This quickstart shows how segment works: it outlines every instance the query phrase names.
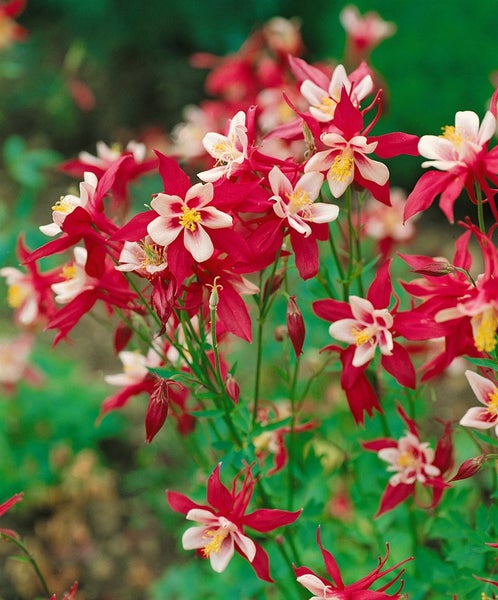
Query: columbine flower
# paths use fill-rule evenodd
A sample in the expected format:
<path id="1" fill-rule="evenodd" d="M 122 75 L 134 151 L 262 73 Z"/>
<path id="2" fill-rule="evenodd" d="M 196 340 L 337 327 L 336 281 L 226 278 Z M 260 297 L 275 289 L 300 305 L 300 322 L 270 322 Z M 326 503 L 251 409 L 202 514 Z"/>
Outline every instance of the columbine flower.
<path id="1" fill-rule="evenodd" d="M 339 208 L 335 205 L 323 203 L 314 203 L 319 194 L 324 177 L 318 172 L 306 173 L 300 178 L 294 186 L 276 165 L 269 173 L 269 181 L 274 195 L 269 198 L 276 203 L 272 206 L 276 215 L 282 219 L 287 219 L 289 226 L 299 233 L 307 237 L 312 233 L 311 223 L 327 223 L 335 220 L 338 216 Z"/>
<path id="2" fill-rule="evenodd" d="M 263 548 L 244 533 L 245 526 L 263 533 L 271 531 L 279 527 L 293 523 L 299 516 L 301 511 L 292 512 L 278 509 L 258 509 L 249 514 L 245 514 L 253 493 L 256 482 L 251 473 L 251 466 L 247 467 L 235 477 L 230 492 L 220 481 L 220 463 L 210 476 L 207 485 L 207 499 L 210 505 L 199 505 L 180 493 L 167 491 L 167 499 L 172 509 L 185 515 L 188 520 L 196 521 L 199 525 L 188 529 L 181 538 L 184 549 L 189 550 L 194 549 L 199 551 L 202 556 L 209 559 L 213 570 L 220 572 L 225 570 L 236 551 L 252 564 L 258 578 L 271 582 L 268 557 Z M 240 490 L 236 491 L 237 483 L 242 475 L 244 476 Z"/>
<path id="3" fill-rule="evenodd" d="M 322 546 L 320 536 L 320 528 L 317 530 L 317 542 L 323 557 L 326 569 L 332 581 L 322 578 L 306 567 L 294 567 L 298 582 L 315 595 L 309 600 L 381 600 L 390 598 L 401 599 L 402 581 L 395 592 L 385 592 L 398 581 L 405 570 L 398 573 L 392 580 L 375 591 L 369 589 L 374 583 L 412 558 L 406 559 L 387 569 L 382 570 L 389 556 L 389 545 L 383 560 L 379 557 L 377 566 L 371 573 L 351 584 L 345 585 L 335 558 Z"/>
<path id="4" fill-rule="evenodd" d="M 376 149 L 378 142 L 368 142 L 367 137 L 358 134 L 346 140 L 340 133 L 326 133 L 321 136 L 322 142 L 331 149 L 322 151 L 312 156 L 306 165 L 305 172 L 320 171 L 326 171 L 326 176 L 332 195 L 338 199 L 352 183 L 358 173 L 363 180 L 372 182 L 382 187 L 389 181 L 389 170 L 383 163 L 373 160 L 367 156 Z"/>
<path id="5" fill-rule="evenodd" d="M 418 483 L 432 491 L 432 501 L 429 507 L 434 508 L 439 502 L 444 491 L 449 485 L 443 477 L 453 466 L 453 451 L 451 427 L 447 422 L 434 452 L 427 442 L 421 442 L 416 422 L 408 416 L 402 408 L 398 405 L 398 412 L 408 428 L 406 435 L 397 440 L 389 438 L 381 438 L 363 443 L 363 447 L 378 454 L 379 458 L 389 463 L 387 470 L 394 473 L 390 478 L 381 500 L 376 517 L 394 508 L 409 497 L 416 494 L 416 487 Z"/>
<path id="6" fill-rule="evenodd" d="M 383 355 L 392 356 L 394 346 L 392 334 L 390 330 L 393 325 L 393 318 L 387 308 L 376 309 L 370 301 L 356 296 L 349 296 L 349 302 L 353 318 L 342 319 L 332 323 L 329 329 L 330 335 L 336 339 L 356 346 L 352 363 L 354 367 L 360 367 L 371 361 L 378 346 Z"/>
<path id="7" fill-rule="evenodd" d="M 477 181 L 485 192 L 496 217 L 497 211 L 493 198 L 493 194 L 486 184 L 486 177 L 495 182 L 495 166 L 494 149 L 488 153 L 486 149 L 489 141 L 496 131 L 496 115 L 489 110 L 479 126 L 479 116 L 472 111 L 457 111 L 455 118 L 455 125 L 445 126 L 441 136 L 427 135 L 420 138 L 418 148 L 420 154 L 429 159 L 422 163 L 422 167 L 434 167 L 437 171 L 429 171 L 420 178 L 407 200 L 404 218 L 406 220 L 415 214 L 429 208 L 436 196 L 441 195 L 439 206 L 449 221 L 453 222 L 453 205 L 464 187 L 472 200 L 476 202 L 474 185 Z M 493 99 L 496 103 L 496 91 Z"/>
<path id="8" fill-rule="evenodd" d="M 355 5 L 347 5 L 341 12 L 339 16 L 341 23 L 347 34 L 347 45 L 354 58 L 367 57 L 374 48 L 382 41 L 395 33 L 396 27 L 393 23 L 384 21 L 376 12 L 367 12 L 362 16 Z"/>
<path id="9" fill-rule="evenodd" d="M 52 215 L 53 223 L 39 227 L 40 231 L 45 234 L 52 237 L 62 232 L 61 228 L 66 216 L 74 211 L 78 207 L 86 208 L 92 200 L 94 196 L 98 181 L 96 175 L 90 172 L 84 172 L 84 181 L 80 183 L 79 189 L 81 193 L 79 197 L 73 194 L 69 194 L 61 197 L 52 207 Z"/>
<path id="10" fill-rule="evenodd" d="M 97 281 L 96 279 L 87 275 L 85 268 L 87 260 L 87 252 L 86 248 L 80 247 L 73 248 L 74 257 L 74 261 L 66 266 L 62 270 L 62 275 L 65 280 L 51 285 L 52 289 L 55 294 L 55 301 L 62 304 L 67 304 L 82 292 L 92 287 Z"/>
<path id="11" fill-rule="evenodd" d="M 139 274 L 145 277 L 150 277 L 159 272 L 167 268 L 167 265 L 164 247 L 158 245 L 153 242 L 149 236 L 140 242 L 131 242 L 125 241 L 119 257 L 119 264 L 115 269 L 126 272 L 135 271 Z"/>
<path id="12" fill-rule="evenodd" d="M 232 226 L 232 217 L 208 204 L 213 200 L 213 187 L 211 183 L 203 184 L 199 183 L 194 185 L 187 191 L 184 200 L 176 195 L 171 195 L 160 193 L 155 196 L 151 203 L 151 207 L 160 215 L 150 222 L 147 228 L 149 235 L 156 244 L 166 247 L 177 239 L 182 232 L 185 247 L 196 261 L 201 262 L 208 260 L 213 254 L 214 250 L 213 242 L 205 228 L 212 229 L 226 228 Z"/>
<path id="13" fill-rule="evenodd" d="M 470 385 L 477 398 L 485 407 L 471 407 L 465 414 L 460 421 L 461 425 L 478 429 L 489 429 L 495 426 L 495 432 L 498 436 L 498 387 L 490 380 L 468 369 L 465 374 Z"/>
<path id="14" fill-rule="evenodd" d="M 316 120 L 320 122 L 329 122 L 333 120 L 336 107 L 340 101 L 341 93 L 344 88 L 350 97 L 354 105 L 358 106 L 362 100 L 372 92 L 374 87 L 373 81 L 370 73 L 365 72 L 361 78 L 353 84 L 349 78 L 343 65 L 338 65 L 334 70 L 328 89 L 324 89 L 311 80 L 305 80 L 302 84 L 300 89 L 301 93 L 310 104 L 309 111 Z"/>
<path id="15" fill-rule="evenodd" d="M 247 156 L 248 140 L 246 122 L 246 114 L 242 111 L 240 111 L 231 119 L 228 132 L 226 136 L 218 133 L 212 132 L 207 133 L 203 139 L 203 145 L 206 150 L 211 156 L 217 160 L 218 166 L 198 174 L 199 179 L 203 181 L 210 182 L 216 181 L 224 176 L 228 178 L 237 171 L 237 167 L 243 163 Z"/>
<path id="16" fill-rule="evenodd" d="M 417 481 L 423 484 L 429 479 L 440 475 L 440 469 L 432 464 L 435 456 L 434 450 L 430 448 L 428 442 L 421 442 L 416 435 L 408 432 L 405 436 L 399 439 L 397 447 L 379 449 L 378 455 L 380 459 L 389 463 L 388 471 L 394 472 L 389 481 L 391 486 L 395 486 L 400 483 L 411 484 Z"/>

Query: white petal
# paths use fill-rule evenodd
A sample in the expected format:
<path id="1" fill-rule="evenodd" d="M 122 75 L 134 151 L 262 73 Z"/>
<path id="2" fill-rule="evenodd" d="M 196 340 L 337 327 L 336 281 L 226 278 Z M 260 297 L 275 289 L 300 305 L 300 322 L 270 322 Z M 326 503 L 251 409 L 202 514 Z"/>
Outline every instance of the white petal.
<path id="1" fill-rule="evenodd" d="M 194 259 L 198 262 L 202 262 L 208 260 L 212 255 L 214 251 L 214 247 L 210 237 L 201 225 L 198 225 L 195 231 L 192 232 L 186 229 L 184 231 L 184 243 L 185 247 L 191 254 Z"/>
<path id="2" fill-rule="evenodd" d="M 147 232 L 155 243 L 166 247 L 177 238 L 182 228 L 179 224 L 175 227 L 171 227 L 171 219 L 160 216 L 150 222 L 147 228 Z"/>
<path id="3" fill-rule="evenodd" d="M 228 565 L 234 554 L 234 541 L 232 535 L 229 535 L 222 543 L 220 549 L 216 552 L 211 552 L 209 556 L 211 565 L 214 571 L 220 573 L 224 571 Z"/>
<path id="4" fill-rule="evenodd" d="M 474 393 L 479 401 L 486 406 L 488 405 L 489 401 L 489 395 L 496 393 L 496 387 L 491 380 L 488 379 L 470 370 L 465 371 L 465 375 Z"/>
<path id="5" fill-rule="evenodd" d="M 478 429 L 488 429 L 498 424 L 498 417 L 490 418 L 490 413 L 486 408 L 480 407 L 471 407 L 461 419 L 459 423 L 463 426 L 472 427 Z"/>
<path id="6" fill-rule="evenodd" d="M 186 530 L 182 537 L 182 545 L 185 550 L 189 550 L 198 549 L 205 547 L 207 543 L 205 534 L 206 528 L 205 526 L 195 526 L 190 528 Z"/>

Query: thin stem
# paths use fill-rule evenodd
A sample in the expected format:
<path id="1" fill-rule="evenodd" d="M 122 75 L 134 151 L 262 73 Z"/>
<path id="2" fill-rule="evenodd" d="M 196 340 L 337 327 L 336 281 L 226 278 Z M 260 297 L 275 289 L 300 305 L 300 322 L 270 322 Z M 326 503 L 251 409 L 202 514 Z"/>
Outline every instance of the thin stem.
<path id="1" fill-rule="evenodd" d="M 47 584 L 45 579 L 33 555 L 29 551 L 22 541 L 19 540 L 5 532 L 0 532 L 0 538 L 13 543 L 13 544 L 20 549 L 27 558 L 35 572 L 42 586 L 44 593 L 48 596 L 50 596 L 50 591 Z"/>
<path id="2" fill-rule="evenodd" d="M 477 211 L 479 228 L 482 233 L 486 234 L 485 228 L 484 217 L 483 206 L 482 191 L 479 185 L 476 182 L 475 187 L 475 196 L 477 203 Z"/>

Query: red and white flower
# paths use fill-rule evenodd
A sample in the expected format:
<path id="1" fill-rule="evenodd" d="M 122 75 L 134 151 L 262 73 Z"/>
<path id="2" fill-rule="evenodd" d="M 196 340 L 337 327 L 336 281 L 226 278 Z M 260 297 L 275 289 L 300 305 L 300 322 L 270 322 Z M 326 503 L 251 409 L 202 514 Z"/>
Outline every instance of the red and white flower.
<path id="1" fill-rule="evenodd" d="M 161 246 L 167 247 L 182 234 L 185 247 L 196 261 L 201 262 L 208 260 L 214 254 L 214 245 L 206 229 L 218 229 L 231 227 L 233 221 L 231 216 L 209 205 L 213 198 L 213 184 L 197 183 L 186 192 L 185 199 L 173 194 L 158 193 L 151 202 L 151 207 L 160 215 L 149 223 L 147 230 L 153 241 Z"/>
<path id="2" fill-rule="evenodd" d="M 478 429 L 486 429 L 495 428 L 495 432 L 498 436 L 498 388 L 494 382 L 468 369 L 465 374 L 470 385 L 477 398 L 483 406 L 470 408 L 465 414 L 460 421 L 461 425 Z"/>
<path id="3" fill-rule="evenodd" d="M 400 483 L 411 484 L 417 481 L 423 484 L 428 480 L 440 475 L 440 469 L 433 464 L 435 456 L 434 450 L 430 448 L 428 442 L 421 442 L 416 435 L 408 431 L 407 434 L 399 439 L 397 447 L 390 447 L 382 448 L 378 453 L 379 458 L 389 463 L 388 471 L 394 472 L 389 481 L 391 486 L 395 486 Z"/>
<path id="4" fill-rule="evenodd" d="M 65 266 L 62 270 L 62 275 L 65 280 L 53 284 L 51 287 L 55 295 L 55 301 L 61 304 L 66 304 L 78 296 L 82 292 L 95 286 L 98 280 L 88 275 L 85 269 L 87 261 L 87 252 L 86 248 L 76 246 L 73 250 L 74 258 L 73 262 Z"/>
<path id="5" fill-rule="evenodd" d="M 349 296 L 349 303 L 353 318 L 340 319 L 329 326 L 329 334 L 336 339 L 356 346 L 352 363 L 353 367 L 360 367 L 371 361 L 378 346 L 383 355 L 392 356 L 394 344 L 391 330 L 394 321 L 392 316 L 387 308 L 378 309 L 367 299 L 356 296 Z"/>
<path id="6" fill-rule="evenodd" d="M 353 84 L 349 78 L 343 65 L 339 64 L 334 70 L 329 84 L 328 89 L 324 89 L 311 80 L 305 80 L 301 85 L 300 92 L 310 104 L 309 111 L 314 118 L 320 122 L 329 122 L 333 120 L 336 107 L 340 100 L 342 90 L 345 89 L 355 106 L 359 106 L 360 102 L 373 91 L 374 87 L 373 81 L 371 75 L 367 72 L 357 81 Z"/>
<path id="7" fill-rule="evenodd" d="M 323 179 L 322 174 L 315 172 L 305 173 L 294 186 L 276 165 L 269 173 L 269 181 L 274 195 L 269 198 L 276 203 L 272 207 L 276 215 L 282 219 L 286 219 L 290 227 L 307 238 L 313 232 L 309 223 L 327 223 L 333 221 L 337 218 L 339 210 L 338 206 L 314 201 L 319 195 Z"/>
<path id="8" fill-rule="evenodd" d="M 296 521 L 302 511 L 291 512 L 277 509 L 258 509 L 246 515 L 247 508 L 252 496 L 256 482 L 251 471 L 252 467 L 248 466 L 235 477 L 230 491 L 220 481 L 220 465 L 219 463 L 208 479 L 207 488 L 207 500 L 210 505 L 199 505 L 182 494 L 170 491 L 167 492 L 167 500 L 173 510 L 185 514 L 187 519 L 201 524 L 190 528 L 183 535 L 182 542 L 184 549 L 196 549 L 205 558 L 209 558 L 212 568 L 217 572 L 224 571 L 237 550 L 252 566 L 260 579 L 271 582 L 268 556 L 261 546 L 246 535 L 244 531 L 245 526 L 260 532 L 265 533 Z M 242 484 L 237 492 L 237 484 L 242 475 Z"/>
<path id="9" fill-rule="evenodd" d="M 52 237 L 62 232 L 62 225 L 67 215 L 71 213 L 78 207 L 86 208 L 94 197 L 98 181 L 96 175 L 91 172 L 84 172 L 84 181 L 81 182 L 79 187 L 80 193 L 79 197 L 73 194 L 68 194 L 60 198 L 52 207 L 52 216 L 53 222 L 39 227 L 40 231 L 45 234 Z"/>
<path id="10" fill-rule="evenodd" d="M 246 123 L 246 114 L 242 111 L 240 111 L 231 119 L 228 131 L 226 136 L 215 132 L 210 132 L 205 135 L 202 142 L 206 150 L 211 156 L 217 160 L 218 166 L 198 174 L 199 179 L 206 182 L 213 182 L 218 180 L 224 176 L 228 178 L 237 171 L 238 166 L 242 164 L 247 157 L 248 143 L 248 139 Z"/>

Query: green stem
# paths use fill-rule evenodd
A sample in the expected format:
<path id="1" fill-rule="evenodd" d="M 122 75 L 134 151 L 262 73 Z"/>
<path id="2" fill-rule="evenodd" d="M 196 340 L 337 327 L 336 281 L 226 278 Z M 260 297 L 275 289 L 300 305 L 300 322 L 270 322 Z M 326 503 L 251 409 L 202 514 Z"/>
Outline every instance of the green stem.
<path id="1" fill-rule="evenodd" d="M 20 549 L 27 558 L 35 572 L 42 586 L 44 593 L 48 596 L 50 596 L 50 591 L 43 575 L 33 555 L 29 551 L 22 541 L 19 540 L 5 532 L 0 532 L 0 538 L 10 542 Z"/>
<path id="2" fill-rule="evenodd" d="M 288 510 L 293 510 L 294 496 L 294 479 L 295 457 L 294 441 L 296 417 L 296 390 L 297 378 L 299 370 L 299 356 L 296 360 L 292 376 L 290 388 L 291 417 L 290 430 L 288 449 L 288 465 L 287 469 L 288 483 L 288 496 L 287 500 Z"/>
<path id="3" fill-rule="evenodd" d="M 482 233 L 486 234 L 484 219 L 482 191 L 479 185 L 476 182 L 475 187 L 475 195 L 477 203 L 477 211 L 479 228 Z"/>

